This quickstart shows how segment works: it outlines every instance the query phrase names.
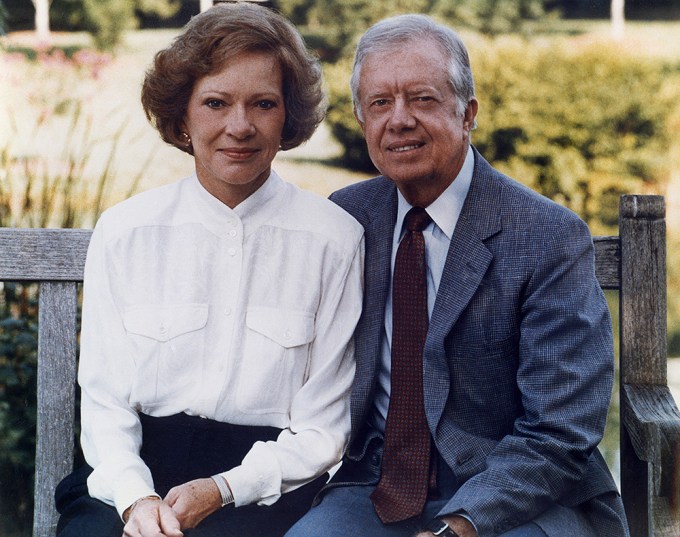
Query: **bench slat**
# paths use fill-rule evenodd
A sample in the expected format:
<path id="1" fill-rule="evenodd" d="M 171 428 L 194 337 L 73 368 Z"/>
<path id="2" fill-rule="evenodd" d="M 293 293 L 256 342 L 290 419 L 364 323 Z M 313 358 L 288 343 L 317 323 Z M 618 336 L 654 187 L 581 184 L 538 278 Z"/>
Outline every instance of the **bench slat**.
<path id="1" fill-rule="evenodd" d="M 91 234 L 91 230 L 61 229 L 36 229 L 0 228 L 0 280 L 9 281 L 42 281 L 46 280 L 65 281 L 82 280 L 86 253 Z"/>
<path id="2" fill-rule="evenodd" d="M 38 390 L 37 411 L 35 492 L 35 512 L 33 526 L 33 537 L 51 537 L 55 535 L 58 518 L 54 501 L 54 492 L 57 484 L 73 470 L 74 451 L 75 395 L 77 343 L 76 339 L 77 287 L 76 282 L 45 282 L 40 285 L 39 322 L 39 341 L 37 383 Z"/>
<path id="3" fill-rule="evenodd" d="M 595 247 L 596 265 L 596 275 L 600 286 L 604 289 L 618 289 L 620 286 L 620 275 L 619 271 L 621 250 L 619 238 L 615 236 L 597 236 L 592 238 Z"/>

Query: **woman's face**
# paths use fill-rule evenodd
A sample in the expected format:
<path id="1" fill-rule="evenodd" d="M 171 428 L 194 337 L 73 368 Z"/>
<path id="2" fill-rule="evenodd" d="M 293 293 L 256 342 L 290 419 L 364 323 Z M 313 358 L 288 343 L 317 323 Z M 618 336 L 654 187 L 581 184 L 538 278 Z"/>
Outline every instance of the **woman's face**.
<path id="1" fill-rule="evenodd" d="M 277 59 L 271 54 L 263 52 L 242 52 L 230 59 L 217 71 L 197 80 L 188 104 L 183 130 L 189 135 L 193 149 L 198 179 L 211 194 L 232 208 L 239 204 L 259 188 L 269 176 L 271 163 L 279 149 L 285 118 L 282 69 Z"/>

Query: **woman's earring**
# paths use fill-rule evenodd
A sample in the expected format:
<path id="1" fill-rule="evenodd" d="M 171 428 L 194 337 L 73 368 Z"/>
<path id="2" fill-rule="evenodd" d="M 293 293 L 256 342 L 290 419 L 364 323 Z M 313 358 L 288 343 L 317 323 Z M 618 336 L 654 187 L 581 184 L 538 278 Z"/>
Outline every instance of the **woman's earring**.
<path id="1" fill-rule="evenodd" d="M 181 138 L 183 142 L 186 146 L 190 146 L 191 144 L 191 139 L 187 132 L 181 132 Z"/>

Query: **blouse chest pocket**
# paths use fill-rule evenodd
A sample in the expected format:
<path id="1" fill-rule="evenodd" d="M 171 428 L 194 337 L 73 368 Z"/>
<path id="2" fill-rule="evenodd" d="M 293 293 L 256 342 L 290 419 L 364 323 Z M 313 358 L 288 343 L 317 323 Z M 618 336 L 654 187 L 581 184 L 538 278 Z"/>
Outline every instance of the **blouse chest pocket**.
<path id="1" fill-rule="evenodd" d="M 142 306 L 133 306 L 126 311 L 124 317 L 124 325 L 128 333 L 144 336 L 162 342 L 166 342 L 181 335 L 201 329 L 206 325 L 208 317 L 208 304 L 192 304 L 188 305 L 184 305 Z"/>
<path id="2" fill-rule="evenodd" d="M 208 320 L 208 304 L 140 305 L 128 308 L 123 315 L 123 323 L 135 350 L 136 376 L 133 384 L 131 398 L 147 406 L 152 406 L 167 400 L 176 392 L 178 385 L 184 384 L 188 376 L 195 374 L 195 370 L 192 364 L 204 353 L 204 329 Z"/>
<path id="3" fill-rule="evenodd" d="M 304 383 L 310 344 L 314 337 L 314 315 L 303 311 L 289 310 L 265 307 L 249 308 L 246 314 L 246 330 L 242 364 L 239 377 L 238 404 L 242 411 L 253 414 L 278 413 L 288 413 L 293 398 Z"/>

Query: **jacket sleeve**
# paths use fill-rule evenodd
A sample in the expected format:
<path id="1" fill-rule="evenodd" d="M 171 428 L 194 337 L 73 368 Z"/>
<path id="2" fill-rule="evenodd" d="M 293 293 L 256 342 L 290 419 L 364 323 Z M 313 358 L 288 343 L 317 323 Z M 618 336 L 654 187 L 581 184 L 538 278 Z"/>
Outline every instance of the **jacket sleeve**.
<path id="1" fill-rule="evenodd" d="M 573 491 L 586 471 L 589 460 L 603 434 L 613 382 L 613 349 L 611 325 L 607 304 L 594 274 L 594 251 L 589 230 L 576 216 L 565 219 L 553 232 L 542 235 L 535 247 L 540 252 L 526 280 L 519 301 L 519 334 L 515 398 L 519 397 L 521 411 L 514 421 L 512 432 L 501 438 L 486 457 L 484 468 L 464 482 L 439 515 L 467 512 L 476 526 L 480 537 L 493 536 L 534 518 L 556 501 L 560 500 Z"/>

